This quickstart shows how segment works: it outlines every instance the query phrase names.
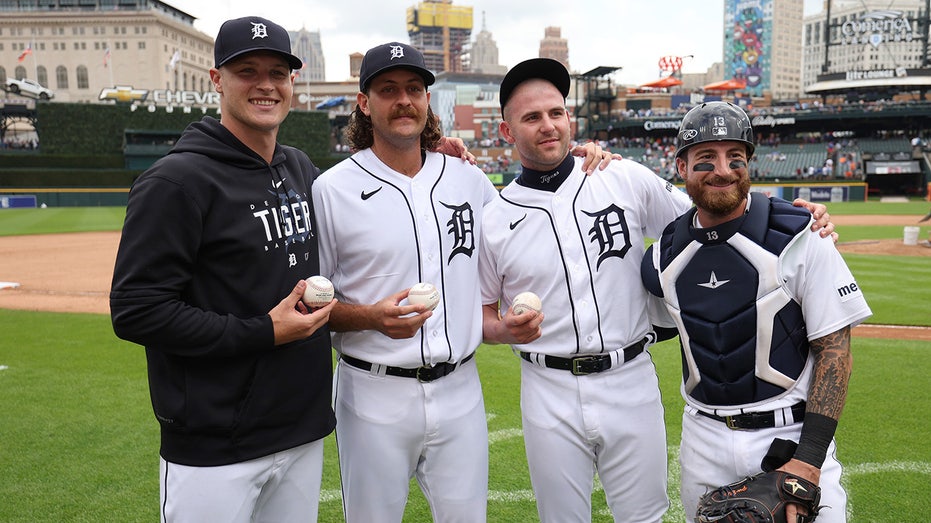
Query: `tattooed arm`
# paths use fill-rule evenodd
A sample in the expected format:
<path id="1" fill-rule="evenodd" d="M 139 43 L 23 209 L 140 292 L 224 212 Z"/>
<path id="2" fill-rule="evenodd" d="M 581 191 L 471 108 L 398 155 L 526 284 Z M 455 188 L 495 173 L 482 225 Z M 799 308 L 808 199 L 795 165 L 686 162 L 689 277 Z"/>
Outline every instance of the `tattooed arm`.
<path id="1" fill-rule="evenodd" d="M 850 350 L 850 326 L 846 327 L 810 342 L 810 349 L 814 357 L 813 377 L 810 387 L 805 419 L 798 448 L 793 458 L 780 469 L 802 476 L 817 484 L 820 479 L 820 468 L 825 458 L 846 400 L 848 385 L 852 367 L 852 356 Z"/>
<path id="2" fill-rule="evenodd" d="M 846 326 L 841 329 L 811 342 L 811 350 L 815 355 L 814 378 L 811 385 L 807 407 L 807 412 L 824 415 L 835 420 L 839 420 L 846 399 L 848 384 L 852 367 L 852 356 L 850 350 L 850 327 Z"/>
<path id="3" fill-rule="evenodd" d="M 810 342 L 810 349 L 814 357 L 813 378 L 810 387 L 805 418 L 798 447 L 793 458 L 779 469 L 795 474 L 818 484 L 820 480 L 820 468 L 824 461 L 845 403 L 852 366 L 852 356 L 850 350 L 850 325 L 839 330 Z M 787 521 L 794 521 L 797 505 L 789 505 L 787 509 Z"/>

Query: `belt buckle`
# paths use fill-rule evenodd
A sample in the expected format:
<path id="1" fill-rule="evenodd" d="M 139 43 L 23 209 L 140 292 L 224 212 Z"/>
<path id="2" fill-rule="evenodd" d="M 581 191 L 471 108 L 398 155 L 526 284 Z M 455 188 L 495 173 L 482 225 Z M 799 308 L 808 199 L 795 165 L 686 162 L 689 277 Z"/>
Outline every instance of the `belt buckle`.
<path id="1" fill-rule="evenodd" d="M 729 416 L 724 416 L 724 420 L 727 427 L 732 430 L 743 430 L 737 425 L 736 420 L 736 416 L 731 415 Z"/>
<path id="2" fill-rule="evenodd" d="M 580 364 L 593 361 L 596 359 L 596 356 L 579 356 L 571 359 L 571 374 L 577 376 L 589 375 L 593 373 L 588 371 L 580 369 Z"/>
<path id="3" fill-rule="evenodd" d="M 419 382 L 424 383 L 431 382 L 435 380 L 436 376 L 432 374 L 426 374 L 429 372 L 434 370 L 434 367 L 425 366 L 417 367 L 416 373 L 416 377 Z"/>

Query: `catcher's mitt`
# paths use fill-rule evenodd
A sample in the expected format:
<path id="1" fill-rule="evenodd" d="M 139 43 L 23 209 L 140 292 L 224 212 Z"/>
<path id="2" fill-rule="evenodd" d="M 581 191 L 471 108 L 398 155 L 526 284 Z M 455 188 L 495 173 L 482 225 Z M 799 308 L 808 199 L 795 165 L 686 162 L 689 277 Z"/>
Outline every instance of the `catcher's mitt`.
<path id="1" fill-rule="evenodd" d="M 818 514 L 820 499 L 820 487 L 805 479 L 782 471 L 773 471 L 758 474 L 708 492 L 699 501 L 696 523 L 811 523 Z M 798 517 L 797 522 L 786 522 L 786 507 L 787 503 L 794 503 L 808 510 L 807 515 Z"/>

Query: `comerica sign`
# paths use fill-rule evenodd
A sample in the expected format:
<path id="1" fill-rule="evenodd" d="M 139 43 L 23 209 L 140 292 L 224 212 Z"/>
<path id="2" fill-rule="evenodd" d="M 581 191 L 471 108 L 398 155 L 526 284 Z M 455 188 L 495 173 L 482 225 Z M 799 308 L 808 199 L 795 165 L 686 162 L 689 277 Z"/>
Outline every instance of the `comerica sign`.
<path id="1" fill-rule="evenodd" d="M 905 12 L 894 10 L 879 10 L 866 13 L 860 18 L 845 21 L 841 27 L 841 44 L 849 45 L 870 44 L 877 49 L 881 43 L 902 42 L 911 42 L 915 37 L 911 23 L 905 16 Z"/>

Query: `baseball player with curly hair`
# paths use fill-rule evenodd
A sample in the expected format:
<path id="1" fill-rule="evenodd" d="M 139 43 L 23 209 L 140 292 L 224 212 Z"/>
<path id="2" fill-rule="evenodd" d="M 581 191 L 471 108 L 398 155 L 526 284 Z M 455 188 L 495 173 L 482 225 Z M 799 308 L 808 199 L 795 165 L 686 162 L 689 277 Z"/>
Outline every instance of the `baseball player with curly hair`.
<path id="1" fill-rule="evenodd" d="M 683 376 L 681 390 L 685 399 L 680 456 L 682 501 L 689 521 L 695 517 L 699 500 L 706 492 L 766 470 L 777 470 L 803 480 L 786 482 L 796 491 L 806 481 L 821 487 L 821 509 L 816 521 L 835 523 L 846 520 L 846 495 L 840 483 L 841 466 L 835 454 L 833 437 L 844 404 L 851 368 L 850 329 L 872 315 L 862 293 L 834 244 L 810 231 L 811 215 L 785 201 L 752 191 L 747 165 L 754 150 L 753 129 L 744 110 L 726 102 L 708 102 L 695 107 L 684 118 L 679 129 L 676 164 L 696 207 L 673 222 L 643 258 L 642 277 L 647 290 L 661 298 L 680 335 Z M 784 512 L 792 523 L 800 506 L 793 504 Z M 725 520 L 718 515 L 699 515 L 701 521 Z"/>
<path id="2" fill-rule="evenodd" d="M 441 138 L 439 121 L 430 108 L 428 88 L 435 80 L 418 49 L 394 42 L 371 48 L 362 60 L 358 101 L 347 132 L 355 154 L 327 171 L 313 185 L 313 201 L 321 222 L 319 236 L 321 274 L 332 280 L 339 300 L 330 318 L 334 346 L 339 355 L 334 388 L 338 446 L 345 518 L 350 522 L 399 522 L 403 517 L 411 478 L 416 476 L 436 521 L 463 522 L 484 521 L 486 515 L 488 463 L 487 430 L 483 398 L 474 356 L 482 336 L 482 309 L 477 278 L 483 207 L 498 194 L 486 175 L 474 165 L 431 151 Z M 434 284 L 439 292 L 439 302 L 434 310 L 406 302 L 411 287 L 420 281 Z M 600 148 L 584 148 L 592 165 L 608 162 Z"/>

